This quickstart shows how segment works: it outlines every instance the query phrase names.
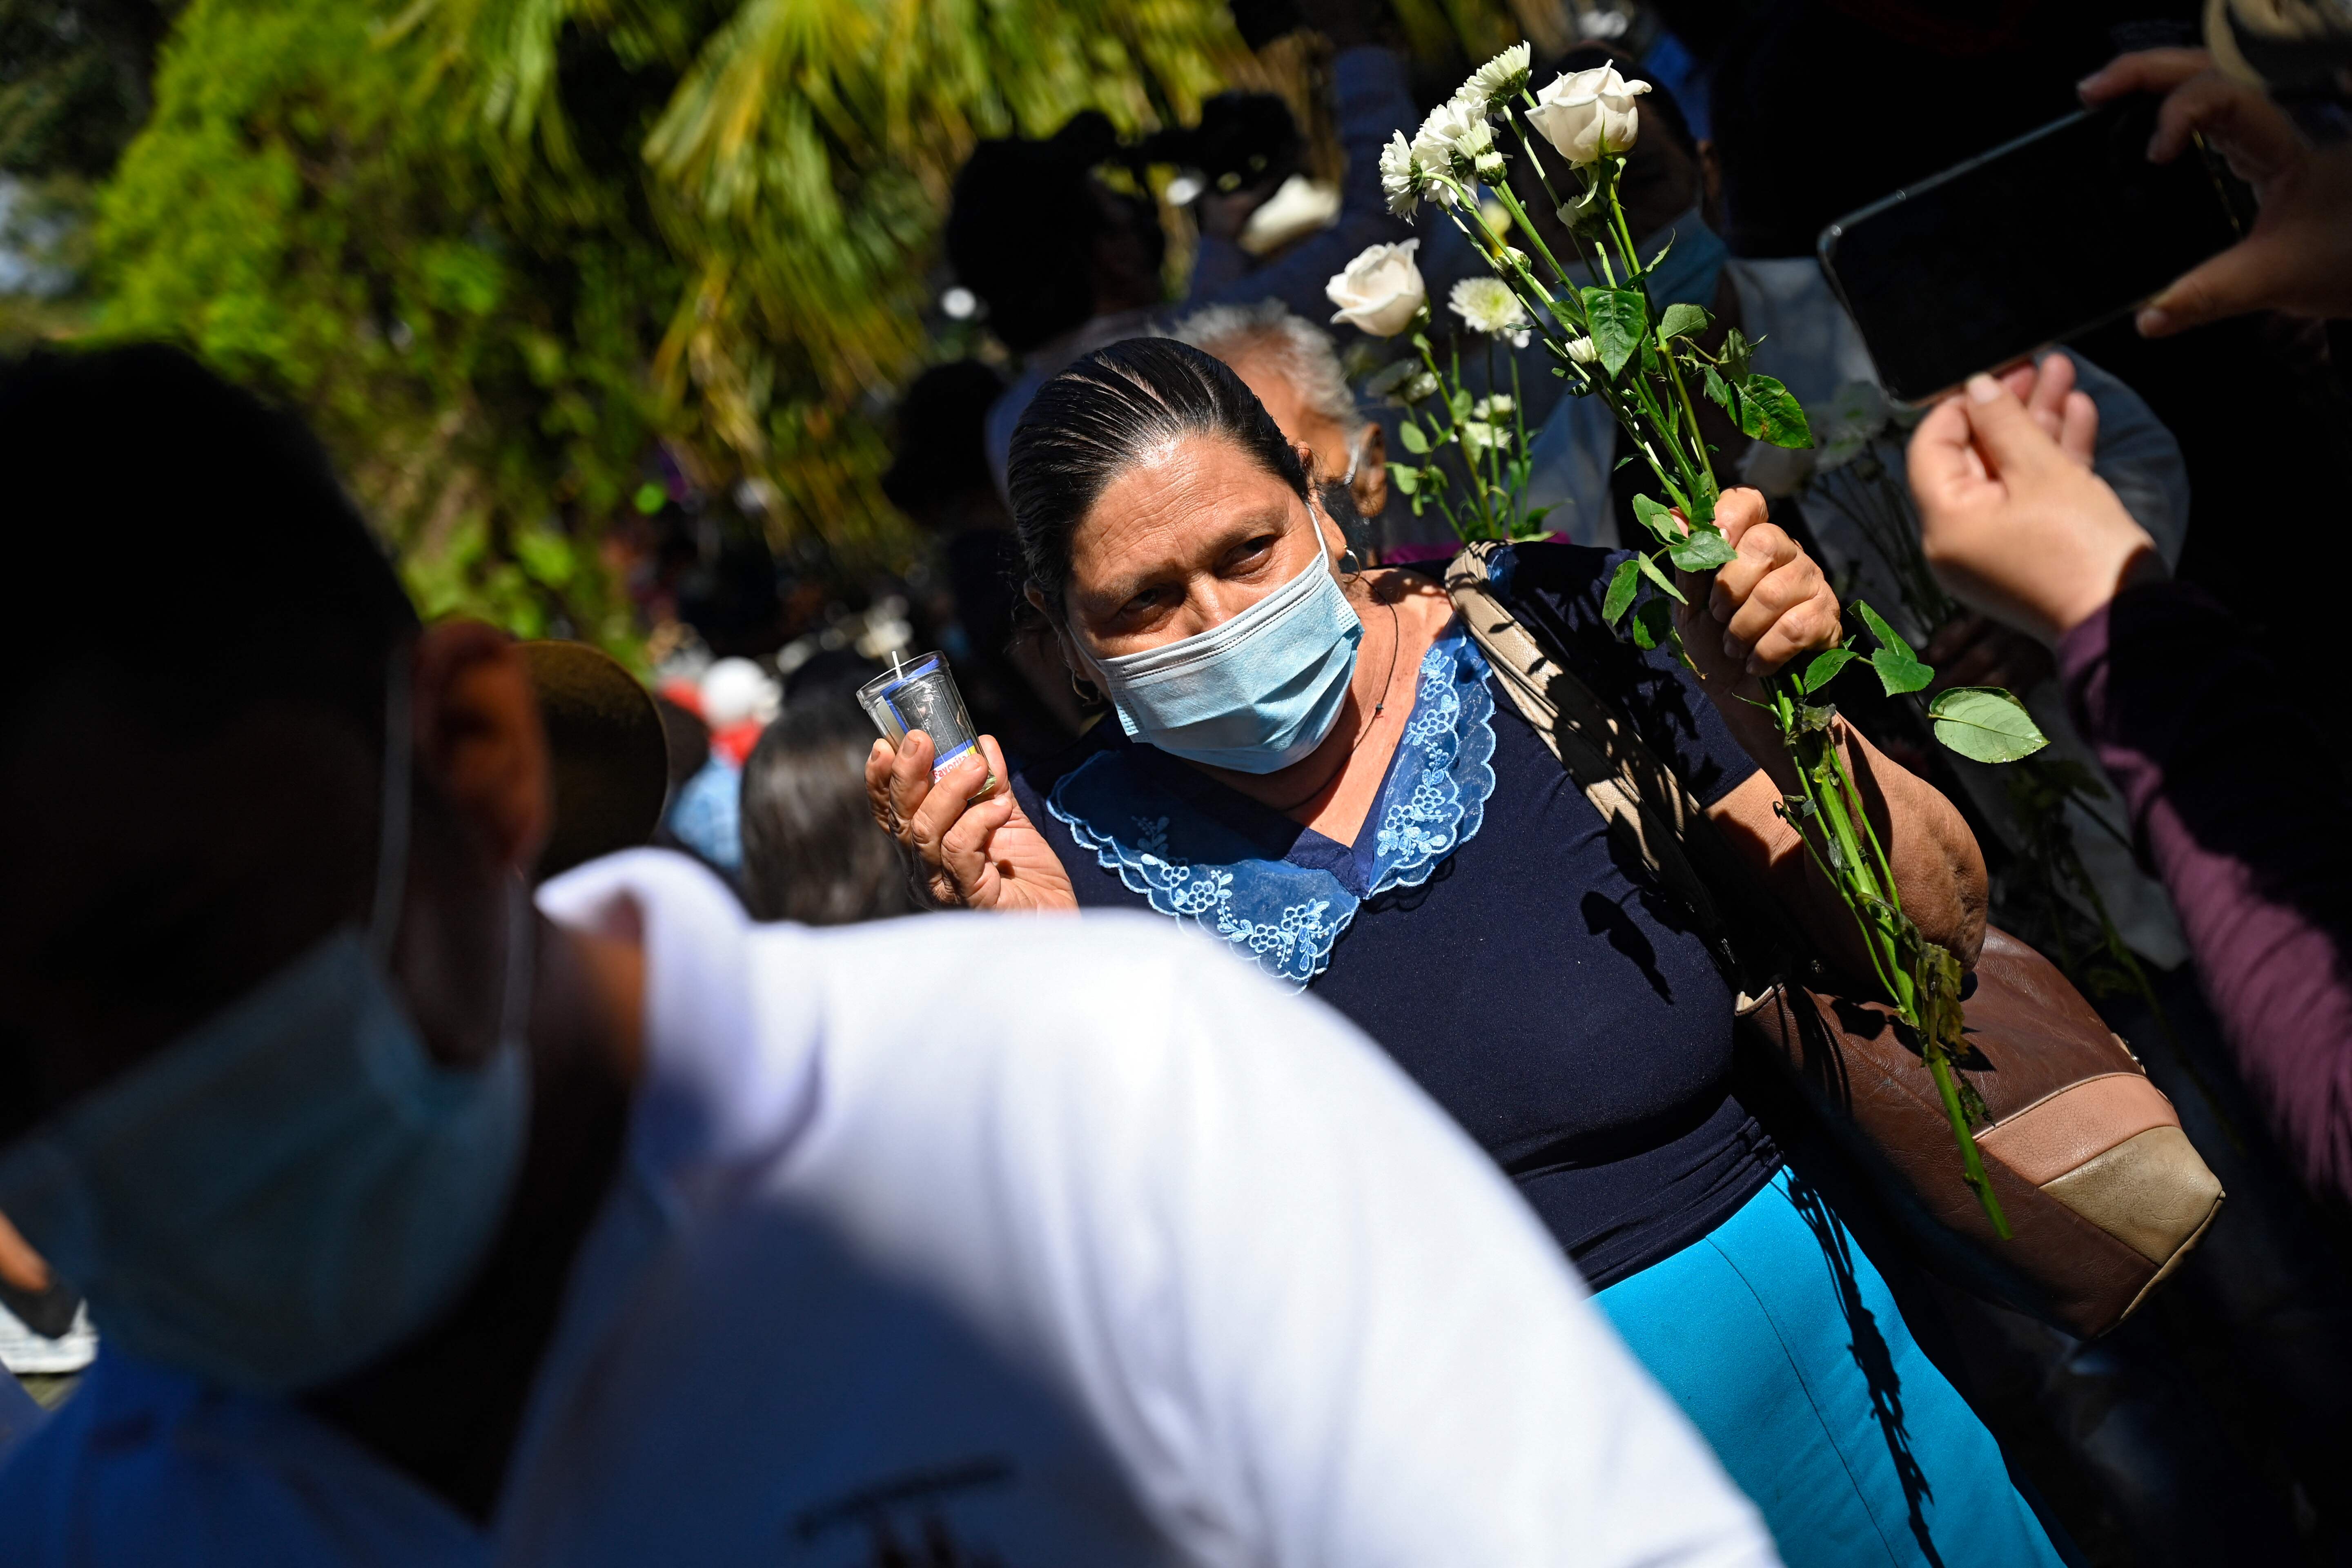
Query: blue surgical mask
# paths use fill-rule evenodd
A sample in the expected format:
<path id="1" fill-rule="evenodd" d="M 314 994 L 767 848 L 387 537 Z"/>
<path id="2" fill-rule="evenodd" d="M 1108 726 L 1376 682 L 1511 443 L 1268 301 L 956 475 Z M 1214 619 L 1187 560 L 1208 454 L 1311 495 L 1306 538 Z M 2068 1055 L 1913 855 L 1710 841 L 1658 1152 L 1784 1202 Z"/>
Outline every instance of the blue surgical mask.
<path id="1" fill-rule="evenodd" d="M 65 1279 L 86 1294 L 101 1335 L 125 1351 L 249 1393 L 281 1394 L 319 1385 L 357 1370 L 429 1322 L 452 1301 L 488 1248 L 517 1177 L 527 1129 L 529 1084 L 523 1037 L 530 935 L 520 885 L 515 889 L 499 1045 L 484 1066 L 459 1069 L 436 1063 L 391 988 L 385 966 L 405 863 L 408 716 L 403 668 L 389 703 L 385 803 L 373 931 L 342 927 L 147 1061 L 86 1096 L 0 1155 L 0 1207 Z"/>
<path id="2" fill-rule="evenodd" d="M 1104 689 L 1129 736 L 1190 761 L 1255 774 L 1271 773 L 1304 759 L 1328 736 L 1345 702 L 1363 626 L 1318 552 L 1300 574 L 1239 615 L 1199 635 L 1140 652 L 1097 659 Z"/>

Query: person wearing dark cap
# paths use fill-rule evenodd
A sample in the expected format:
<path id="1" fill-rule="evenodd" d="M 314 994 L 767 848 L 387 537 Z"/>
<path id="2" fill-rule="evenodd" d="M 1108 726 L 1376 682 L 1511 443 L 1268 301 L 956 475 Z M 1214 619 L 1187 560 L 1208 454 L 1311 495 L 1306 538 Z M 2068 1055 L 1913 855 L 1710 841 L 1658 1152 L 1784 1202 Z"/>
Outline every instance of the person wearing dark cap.
<path id="1" fill-rule="evenodd" d="M 533 871 L 535 879 L 549 879 L 593 858 L 647 844 L 657 824 L 667 790 L 667 750 L 664 728 L 651 694 L 614 658 L 584 643 L 548 640 L 520 644 L 547 738 L 551 793 L 551 822 L 547 843 Z"/>

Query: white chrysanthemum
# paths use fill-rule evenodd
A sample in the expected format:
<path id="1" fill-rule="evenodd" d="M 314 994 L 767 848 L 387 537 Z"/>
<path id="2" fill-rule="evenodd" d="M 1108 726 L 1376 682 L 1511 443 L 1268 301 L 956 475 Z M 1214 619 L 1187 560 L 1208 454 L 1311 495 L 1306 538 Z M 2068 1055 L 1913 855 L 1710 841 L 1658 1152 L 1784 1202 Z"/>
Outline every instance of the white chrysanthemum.
<path id="1" fill-rule="evenodd" d="M 1481 177 L 1480 160 L 1497 161 L 1491 127 L 1481 114 L 1470 111 L 1451 100 L 1433 109 L 1412 143 L 1412 155 L 1425 170 L 1445 173 L 1462 180 Z M 1428 193 L 1452 205 L 1452 193 L 1440 184 Z"/>
<path id="2" fill-rule="evenodd" d="M 1477 401 L 1473 405 L 1472 416 L 1481 419 L 1501 419 L 1511 415 L 1515 407 L 1514 398 L 1507 395 L 1496 395 Z"/>
<path id="3" fill-rule="evenodd" d="M 1426 189 L 1426 174 L 1401 130 L 1393 134 L 1391 142 L 1382 150 L 1379 164 L 1382 188 L 1391 213 L 1400 218 L 1411 218 Z"/>
<path id="4" fill-rule="evenodd" d="M 1597 350 L 1590 336 L 1580 336 L 1570 341 L 1565 346 L 1567 356 L 1573 362 L 1580 364 L 1591 364 L 1597 361 Z"/>
<path id="5" fill-rule="evenodd" d="M 1491 336 L 1501 335 L 1527 326 L 1528 317 L 1521 301 L 1506 283 L 1494 277 L 1475 277 L 1454 283 L 1449 297 L 1449 306 L 1474 331 Z"/>
<path id="6" fill-rule="evenodd" d="M 1531 59 L 1530 45 L 1523 41 L 1502 52 L 1473 73 L 1454 96 L 1455 101 L 1477 115 L 1491 114 L 1498 105 L 1506 105 L 1525 90 L 1530 78 Z"/>

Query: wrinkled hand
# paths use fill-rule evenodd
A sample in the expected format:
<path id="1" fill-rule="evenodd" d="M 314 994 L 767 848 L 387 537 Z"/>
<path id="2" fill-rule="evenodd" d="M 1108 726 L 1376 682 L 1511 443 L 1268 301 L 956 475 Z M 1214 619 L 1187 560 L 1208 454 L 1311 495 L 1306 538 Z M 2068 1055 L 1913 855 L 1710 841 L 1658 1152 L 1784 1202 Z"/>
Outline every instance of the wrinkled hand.
<path id="1" fill-rule="evenodd" d="M 2169 162 L 2189 147 L 2191 132 L 2201 134 L 2255 190 L 2260 207 L 2252 229 L 2243 240 L 2199 266 L 2164 289 L 2140 311 L 2137 322 L 2142 334 L 2155 338 L 2249 311 L 2270 310 L 2331 319 L 2352 315 L 2352 146 L 2315 150 L 2261 89 L 2221 77 L 2202 49 L 2159 49 L 2123 56 L 2081 84 L 2084 100 L 2094 106 L 2135 92 L 2167 93 L 2148 154 L 2155 163 Z"/>
<path id="2" fill-rule="evenodd" d="M 2150 536 L 2135 522 L 2110 488 L 2046 431 L 2009 387 L 1989 376 L 1976 376 L 1962 393 L 1940 404 L 1915 431 L 1907 453 L 1908 478 L 1920 515 L 1925 555 L 1946 588 L 1969 605 L 2050 644 L 2103 607 L 2126 582 L 2164 570 Z"/>
<path id="3" fill-rule="evenodd" d="M 1767 502 L 1759 491 L 1743 487 L 1725 492 L 1717 502 L 1717 521 L 1738 557 L 1717 570 L 1711 578 L 1677 571 L 1677 584 L 1690 602 L 1676 608 L 1677 626 L 1689 658 L 1719 703 L 1732 698 L 1761 699 L 1761 680 L 1801 655 L 1834 645 L 1841 638 L 1840 606 L 1821 569 L 1784 531 L 1767 521 Z"/>
<path id="4" fill-rule="evenodd" d="M 942 907 L 1007 910 L 1076 910 L 1076 903 L 1069 877 L 1053 849 L 1023 811 L 1008 783 L 1010 774 L 995 738 L 981 736 L 978 753 L 968 754 L 934 784 L 931 776 L 934 745 L 924 731 L 913 731 L 896 750 L 878 738 L 868 754 L 864 777 L 877 826 L 895 838 L 919 866 L 923 888 L 932 902 Z M 974 804 L 969 800 L 992 773 L 1000 782 L 991 797 Z"/>

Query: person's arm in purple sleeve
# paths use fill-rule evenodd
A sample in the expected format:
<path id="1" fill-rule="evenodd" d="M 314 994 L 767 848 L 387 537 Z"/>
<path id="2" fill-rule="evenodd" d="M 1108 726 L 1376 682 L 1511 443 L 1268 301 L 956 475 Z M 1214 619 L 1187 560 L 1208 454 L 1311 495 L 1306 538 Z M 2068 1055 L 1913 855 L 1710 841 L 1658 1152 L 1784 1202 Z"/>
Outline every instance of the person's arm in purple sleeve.
<path id="1" fill-rule="evenodd" d="M 2167 581 L 2152 542 L 2101 479 L 2062 450 L 2053 429 L 2074 413 L 2027 405 L 2000 383 L 1979 376 L 1921 423 L 1907 461 L 1927 557 L 1948 589 L 1967 603 L 2054 646 L 2079 726 L 2122 791 L 2138 849 L 2166 883 L 2237 1063 L 2313 1189 L 2352 1199 L 2352 976 L 2347 975 L 2347 899 L 2352 899 L 2352 793 L 2328 766 L 2307 692 L 2265 658 L 2252 636 L 2196 591 Z"/>
<path id="2" fill-rule="evenodd" d="M 2352 793 L 2324 761 L 2328 752 L 2312 720 L 2312 706 L 2230 614 L 2195 589 L 2168 581 L 2133 585 L 2058 640 L 2059 668 L 2077 723 L 2122 795 L 2138 848 L 2170 890 L 2203 980 L 2242 1069 L 2291 1155 L 2313 1188 L 2352 1201 L 2352 984 L 2346 973 L 2347 901 L 2352 892 Z"/>
<path id="3" fill-rule="evenodd" d="M 1279 299 L 1294 312 L 1321 324 L 1332 312 L 1324 290 L 1328 280 L 1368 246 L 1412 238 L 1412 226 L 1391 215 L 1380 184 L 1379 161 L 1381 146 L 1399 130 L 1410 137 L 1418 123 L 1401 58 L 1383 47 L 1348 47 L 1336 58 L 1333 72 L 1340 139 L 1347 160 L 1339 219 L 1334 226 L 1301 242 L 1274 262 L 1252 269 L 1251 259 L 1233 238 L 1202 234 L 1184 310 Z"/>

